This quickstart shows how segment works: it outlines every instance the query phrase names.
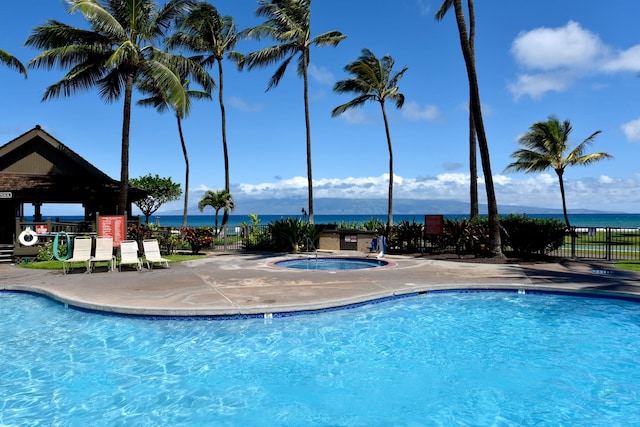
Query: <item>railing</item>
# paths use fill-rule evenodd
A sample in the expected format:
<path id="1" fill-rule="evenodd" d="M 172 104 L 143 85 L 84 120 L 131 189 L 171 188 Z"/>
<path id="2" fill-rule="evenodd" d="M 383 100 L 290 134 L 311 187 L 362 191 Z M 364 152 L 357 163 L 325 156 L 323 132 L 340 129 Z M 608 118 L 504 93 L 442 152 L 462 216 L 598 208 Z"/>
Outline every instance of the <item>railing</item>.
<path id="1" fill-rule="evenodd" d="M 554 256 L 574 258 L 586 258 L 612 260 L 636 260 L 640 259 L 640 229 L 636 228 L 602 227 L 572 227 L 573 232 L 566 236 L 562 247 L 550 254 Z"/>

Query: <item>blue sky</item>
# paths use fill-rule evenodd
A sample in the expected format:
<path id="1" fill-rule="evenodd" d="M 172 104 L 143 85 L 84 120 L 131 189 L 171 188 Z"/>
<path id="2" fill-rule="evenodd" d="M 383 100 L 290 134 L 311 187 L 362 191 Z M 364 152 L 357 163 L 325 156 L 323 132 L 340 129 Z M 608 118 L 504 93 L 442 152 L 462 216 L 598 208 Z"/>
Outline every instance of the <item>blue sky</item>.
<path id="1" fill-rule="evenodd" d="M 568 168 L 565 174 L 568 208 L 640 212 L 640 109 L 637 101 L 640 90 L 640 39 L 636 36 L 640 2 L 629 0 L 590 3 L 588 8 L 580 0 L 541 0 L 529 1 L 476 2 L 476 61 L 498 204 L 561 208 L 556 173 L 530 174 L 503 173 L 519 137 L 532 124 L 554 114 L 573 123 L 572 147 L 597 130 L 602 131 L 589 151 L 606 151 L 615 157 L 587 167 Z M 330 110 L 351 98 L 333 93 L 333 83 L 348 77 L 343 66 L 356 59 L 365 46 L 380 57 L 390 53 L 398 68 L 409 67 L 399 86 L 407 101 L 400 111 L 388 105 L 394 152 L 395 198 L 468 200 L 467 119 L 468 86 L 453 11 L 440 23 L 433 18 L 442 0 L 315 0 L 312 5 L 312 35 L 336 29 L 348 36 L 338 47 L 315 48 L 311 57 L 310 103 L 315 197 L 387 198 L 388 153 L 379 104 L 371 104 L 334 119 Z M 243 198 L 306 197 L 306 150 L 301 79 L 291 67 L 277 88 L 264 92 L 275 68 L 240 72 L 229 61 L 225 65 L 225 88 L 232 193 L 239 203 Z M 92 91 L 41 103 L 44 89 L 63 75 L 63 71 L 30 70 L 28 79 L 5 67 L 0 67 L 3 97 L 0 103 L 0 143 L 7 142 L 38 124 L 111 177 L 119 179 L 122 103 L 106 104 Z M 135 106 L 132 119 L 130 163 L 130 177 L 154 173 L 183 183 L 184 165 L 174 116 Z M 224 177 L 218 103 L 205 101 L 196 103 L 183 125 L 190 158 L 190 202 L 195 205 L 206 189 L 223 189 Z M 26 63 L 38 53 L 22 46 L 34 27 L 52 18 L 80 27 L 85 24 L 80 15 L 68 15 L 63 0 L 26 0 L 2 3 L 0 10 L 5 17 L 0 47 Z M 257 0 L 220 0 L 212 2 L 222 14 L 233 16 L 240 30 L 262 22 L 255 15 Z M 241 42 L 236 50 L 247 53 L 272 42 Z M 182 202 L 174 202 L 160 211 L 180 209 Z"/>

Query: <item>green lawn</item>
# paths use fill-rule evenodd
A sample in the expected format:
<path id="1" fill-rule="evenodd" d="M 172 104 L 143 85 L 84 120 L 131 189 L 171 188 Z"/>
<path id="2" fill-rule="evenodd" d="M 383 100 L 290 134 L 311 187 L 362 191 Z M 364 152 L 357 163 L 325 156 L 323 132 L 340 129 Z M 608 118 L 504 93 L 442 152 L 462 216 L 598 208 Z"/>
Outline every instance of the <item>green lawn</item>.
<path id="1" fill-rule="evenodd" d="M 27 268 L 35 269 L 56 270 L 63 270 L 62 261 L 53 260 L 49 261 L 36 262 L 22 263 L 20 267 Z M 185 261 L 199 259 L 204 258 L 208 255 L 204 254 L 199 254 L 195 255 L 187 254 L 174 254 L 170 255 L 163 255 L 163 257 L 167 259 L 172 263 L 177 263 Z M 96 267 L 107 267 L 108 262 L 100 262 L 96 263 Z M 81 263 L 76 263 L 75 265 L 76 267 L 81 265 Z"/>
<path id="2" fill-rule="evenodd" d="M 615 266 L 622 269 L 636 271 L 640 271 L 640 261 L 630 261 L 626 260 L 624 261 L 619 261 L 615 263 Z"/>

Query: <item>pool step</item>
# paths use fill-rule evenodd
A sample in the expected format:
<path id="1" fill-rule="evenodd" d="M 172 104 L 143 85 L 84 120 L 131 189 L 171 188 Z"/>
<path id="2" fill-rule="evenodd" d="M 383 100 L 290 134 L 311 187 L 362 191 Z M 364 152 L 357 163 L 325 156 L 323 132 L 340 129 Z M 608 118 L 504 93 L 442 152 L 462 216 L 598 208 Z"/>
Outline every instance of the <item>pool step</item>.
<path id="1" fill-rule="evenodd" d="M 0 244 L 0 263 L 12 263 L 13 261 L 14 245 L 8 244 Z"/>

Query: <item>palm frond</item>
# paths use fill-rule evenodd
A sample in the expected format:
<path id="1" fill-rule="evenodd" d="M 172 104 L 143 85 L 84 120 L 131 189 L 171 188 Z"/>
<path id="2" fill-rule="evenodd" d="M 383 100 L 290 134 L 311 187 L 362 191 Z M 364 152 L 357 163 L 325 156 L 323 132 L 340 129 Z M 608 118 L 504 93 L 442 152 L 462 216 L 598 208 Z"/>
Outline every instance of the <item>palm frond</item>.
<path id="1" fill-rule="evenodd" d="M 435 19 L 439 21 L 441 21 L 446 15 L 446 14 L 450 9 L 453 5 L 453 0 L 444 0 L 442 4 L 438 10 L 435 15 Z"/>

